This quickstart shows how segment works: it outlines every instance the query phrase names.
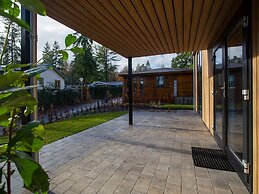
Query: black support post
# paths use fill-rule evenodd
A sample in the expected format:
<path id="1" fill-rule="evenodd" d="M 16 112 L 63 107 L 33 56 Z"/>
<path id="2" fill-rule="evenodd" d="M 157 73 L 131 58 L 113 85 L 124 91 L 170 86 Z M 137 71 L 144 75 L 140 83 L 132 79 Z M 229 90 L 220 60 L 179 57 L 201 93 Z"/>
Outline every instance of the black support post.
<path id="1" fill-rule="evenodd" d="M 21 9 L 21 19 L 23 19 L 30 26 L 31 30 L 31 33 L 26 30 L 22 28 L 21 33 L 21 64 L 31 64 L 36 62 L 37 60 L 37 18 L 36 14 L 32 13 L 23 7 Z M 28 116 L 27 117 L 23 115 L 22 118 L 22 123 L 23 125 L 33 120 L 37 121 L 37 118 L 38 114 L 36 110 L 35 113 Z M 35 153 L 28 153 L 33 159 L 35 161 L 39 162 L 39 156 L 38 152 L 33 152 Z M 26 84 L 27 85 L 36 85 L 37 83 L 36 79 L 34 78 L 30 78 Z M 37 100 L 37 88 L 35 88 L 30 90 L 30 92 Z M 30 68 L 30 66 L 23 68 L 21 70 L 25 70 Z"/>
<path id="2" fill-rule="evenodd" d="M 31 63 L 31 47 L 30 36 L 30 32 L 29 32 L 23 28 L 22 27 L 21 34 L 21 64 L 27 64 Z M 21 10 L 21 19 L 25 21 L 25 22 L 31 26 L 31 22 L 30 11 L 22 7 Z M 27 117 L 23 115 L 22 118 L 22 123 L 23 125 L 31 121 L 31 120 L 30 116 L 27 116 Z M 25 67 L 21 69 L 24 70 L 31 68 L 29 67 Z M 29 80 L 27 84 L 26 82 L 26 85 L 30 85 L 30 81 Z"/>
<path id="3" fill-rule="evenodd" d="M 129 125 L 133 125 L 133 106 L 132 91 L 132 59 L 130 56 L 128 59 L 128 95 L 129 111 Z"/>

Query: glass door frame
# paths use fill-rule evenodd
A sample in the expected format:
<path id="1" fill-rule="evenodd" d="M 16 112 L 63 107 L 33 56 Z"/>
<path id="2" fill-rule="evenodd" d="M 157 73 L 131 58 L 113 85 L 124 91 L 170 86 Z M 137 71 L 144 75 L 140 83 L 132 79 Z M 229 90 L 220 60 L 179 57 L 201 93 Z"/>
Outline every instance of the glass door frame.
<path id="1" fill-rule="evenodd" d="M 214 98 L 213 102 L 214 110 L 214 120 L 213 124 L 214 132 L 214 136 L 217 143 L 220 147 L 224 151 L 227 144 L 227 140 L 225 131 L 226 127 L 227 119 L 226 102 L 227 104 L 226 99 L 225 97 L 223 98 L 222 109 L 222 137 L 217 133 L 216 124 L 216 99 L 215 101 L 216 89 L 215 79 L 216 71 L 216 56 L 215 54 L 221 47 L 222 51 L 222 81 L 226 83 L 226 74 L 225 67 L 226 66 L 225 59 L 225 42 L 224 44 L 223 42 L 218 45 L 215 48 L 213 52 L 213 76 L 213 92 Z M 225 83 L 224 92 L 226 97 L 226 84 Z"/>
<path id="2" fill-rule="evenodd" d="M 242 162 L 228 146 L 227 138 L 228 120 L 227 110 L 228 106 L 228 85 L 229 84 L 225 84 L 225 96 L 226 96 L 223 100 L 222 134 L 222 138 L 216 133 L 215 124 L 216 119 L 215 108 L 215 99 L 214 102 L 214 136 L 216 141 L 220 147 L 226 154 L 230 161 L 242 180 L 251 193 L 252 191 L 253 175 L 252 168 L 253 154 L 252 129 L 252 78 L 251 45 L 251 25 L 246 26 L 248 27 L 243 27 L 242 38 L 242 45 L 243 59 L 247 63 L 242 67 L 243 74 L 242 89 L 249 89 L 249 101 L 243 101 L 243 118 L 244 142 L 243 147 L 244 155 L 243 159 L 250 163 L 250 173 L 245 175 L 244 171 L 244 167 Z M 227 58 L 228 54 L 227 47 L 227 38 L 231 33 L 246 16 L 250 22 L 251 14 L 249 11 L 250 3 L 246 3 L 248 2 L 242 4 L 223 34 L 223 37 L 213 49 L 213 64 L 214 68 L 213 89 L 213 95 L 215 91 L 215 53 L 221 46 L 222 50 L 222 55 L 223 59 L 222 64 L 223 70 L 223 78 L 226 83 L 228 83 L 227 70 L 228 61 Z"/>

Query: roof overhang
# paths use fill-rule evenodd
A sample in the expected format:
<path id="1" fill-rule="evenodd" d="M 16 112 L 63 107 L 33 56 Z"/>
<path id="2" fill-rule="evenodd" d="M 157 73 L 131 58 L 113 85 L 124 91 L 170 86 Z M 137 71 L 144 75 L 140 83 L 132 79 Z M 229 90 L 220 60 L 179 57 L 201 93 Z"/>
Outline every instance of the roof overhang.
<path id="1" fill-rule="evenodd" d="M 222 33 L 225 27 L 241 4 L 242 0 L 43 0 L 47 11 L 47 15 L 75 30 L 85 35 L 99 43 L 126 57 L 136 57 L 172 53 L 176 53 L 186 51 L 195 51 L 209 48 L 219 37 Z"/>

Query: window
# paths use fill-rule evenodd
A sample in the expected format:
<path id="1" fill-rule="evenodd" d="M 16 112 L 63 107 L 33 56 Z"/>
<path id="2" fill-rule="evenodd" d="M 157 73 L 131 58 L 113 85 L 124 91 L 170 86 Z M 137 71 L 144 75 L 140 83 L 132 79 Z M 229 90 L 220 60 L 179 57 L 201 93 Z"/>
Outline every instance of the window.
<path id="1" fill-rule="evenodd" d="M 142 77 L 140 80 L 140 95 L 143 96 L 144 94 L 144 80 Z"/>
<path id="2" fill-rule="evenodd" d="M 55 88 L 59 88 L 60 90 L 60 80 L 55 80 Z"/>
<path id="3" fill-rule="evenodd" d="M 135 79 L 133 79 L 133 86 L 134 92 L 134 96 L 136 96 L 137 92 L 137 80 Z"/>
<path id="4" fill-rule="evenodd" d="M 156 81 L 157 87 L 163 87 L 165 84 L 165 77 L 163 76 L 157 76 Z"/>

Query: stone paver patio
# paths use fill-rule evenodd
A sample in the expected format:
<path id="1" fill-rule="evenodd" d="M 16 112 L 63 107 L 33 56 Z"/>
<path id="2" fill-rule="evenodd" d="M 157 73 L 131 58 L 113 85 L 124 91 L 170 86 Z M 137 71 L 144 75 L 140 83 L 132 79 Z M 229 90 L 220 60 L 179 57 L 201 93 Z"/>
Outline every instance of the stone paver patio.
<path id="1" fill-rule="evenodd" d="M 223 194 L 228 193 L 243 194 L 248 193 L 242 182 L 236 173 L 203 168 L 198 167 L 194 167 L 191 152 L 191 146 L 195 146 L 207 148 L 218 148 L 212 136 L 202 122 L 199 116 L 192 111 L 174 111 L 170 112 L 134 112 L 134 126 L 128 126 L 128 116 L 126 115 L 87 130 L 45 146 L 40 153 L 40 161 L 49 174 L 51 183 L 50 188 L 53 193 L 57 194 L 64 193 L 68 194 L 89 193 L 99 193 L 107 194 L 112 193 L 131 194 L 158 193 L 172 194 L 183 193 L 189 194 L 196 193 L 218 193 Z M 18 193 L 17 186 L 13 190 L 14 193 Z"/>

